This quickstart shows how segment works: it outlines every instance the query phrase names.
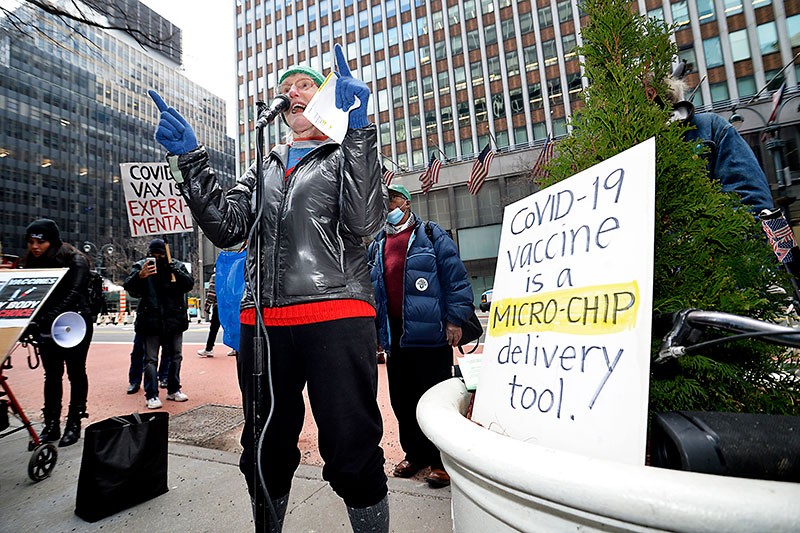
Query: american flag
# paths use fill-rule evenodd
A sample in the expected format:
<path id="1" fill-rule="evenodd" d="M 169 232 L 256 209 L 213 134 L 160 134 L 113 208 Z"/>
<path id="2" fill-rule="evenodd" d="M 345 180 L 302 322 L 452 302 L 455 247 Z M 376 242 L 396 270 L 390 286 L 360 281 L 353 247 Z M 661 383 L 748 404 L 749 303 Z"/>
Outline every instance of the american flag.
<path id="1" fill-rule="evenodd" d="M 390 185 L 395 175 L 393 171 L 388 169 L 385 166 L 382 168 L 383 172 L 383 180 L 386 186 Z"/>
<path id="2" fill-rule="evenodd" d="M 531 176 L 534 180 L 541 178 L 547 177 L 547 172 L 543 171 L 543 167 L 549 162 L 553 155 L 554 141 L 549 133 L 548 134 L 545 143 L 531 171 Z"/>
<path id="3" fill-rule="evenodd" d="M 432 153 L 427 169 L 420 175 L 419 179 L 421 183 L 421 189 L 424 194 L 427 194 L 434 184 L 438 183 L 438 178 L 441 167 L 441 163 Z"/>
<path id="4" fill-rule="evenodd" d="M 784 217 L 782 216 L 772 219 L 762 219 L 762 226 L 768 238 L 779 261 L 783 263 L 791 262 L 792 260 L 797 259 L 797 244 L 790 226 Z"/>
<path id="5" fill-rule="evenodd" d="M 477 195 L 488 175 L 489 167 L 494 156 L 494 152 L 491 148 L 491 143 L 489 143 L 480 153 L 478 157 L 475 161 L 471 170 L 468 182 L 468 190 L 473 195 Z"/>

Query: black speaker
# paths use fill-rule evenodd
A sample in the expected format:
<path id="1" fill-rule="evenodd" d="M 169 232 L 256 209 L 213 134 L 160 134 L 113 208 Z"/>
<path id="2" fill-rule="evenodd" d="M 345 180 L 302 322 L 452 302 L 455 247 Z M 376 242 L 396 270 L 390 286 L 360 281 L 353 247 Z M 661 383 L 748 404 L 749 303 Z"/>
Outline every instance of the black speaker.
<path id="1" fill-rule="evenodd" d="M 655 414 L 651 421 L 650 444 L 650 466 L 728 476 L 779 481 L 800 482 L 800 417 L 775 415 L 715 412 L 680 412 Z"/>

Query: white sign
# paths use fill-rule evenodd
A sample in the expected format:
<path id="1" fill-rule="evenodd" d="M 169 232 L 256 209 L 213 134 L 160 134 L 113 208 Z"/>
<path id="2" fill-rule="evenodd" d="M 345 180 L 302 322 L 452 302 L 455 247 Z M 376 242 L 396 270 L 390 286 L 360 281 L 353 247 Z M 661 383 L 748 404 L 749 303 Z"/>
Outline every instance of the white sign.
<path id="1" fill-rule="evenodd" d="M 639 465 L 644 464 L 648 397 L 652 296 L 655 183 L 655 140 L 651 139 L 612 158 L 505 208 L 486 342 L 473 413 L 473 420 L 492 430 L 520 440 L 562 450 Z"/>
<path id="2" fill-rule="evenodd" d="M 63 268 L 55 269 L 28 269 L 0 270 L 0 365 L 4 361 L 19 337 L 58 283 L 69 269 Z"/>
<path id="3" fill-rule="evenodd" d="M 167 163 L 120 163 L 122 180 L 130 229 L 132 237 L 189 232 L 193 230 L 193 223 L 190 210 L 178 190 Z"/>

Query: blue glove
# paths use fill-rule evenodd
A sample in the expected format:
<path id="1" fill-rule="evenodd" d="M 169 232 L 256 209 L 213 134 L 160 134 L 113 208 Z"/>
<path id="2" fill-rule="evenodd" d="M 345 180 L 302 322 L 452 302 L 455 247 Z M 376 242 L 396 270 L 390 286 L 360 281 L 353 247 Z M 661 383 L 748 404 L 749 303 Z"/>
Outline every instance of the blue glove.
<path id="1" fill-rule="evenodd" d="M 172 107 L 168 107 L 158 93 L 153 90 L 149 90 L 148 93 L 156 104 L 160 113 L 160 119 L 155 134 L 155 139 L 172 154 L 181 155 L 193 150 L 199 146 L 194 132 L 192 128 L 184 118 Z"/>
<path id="2" fill-rule="evenodd" d="M 349 128 L 353 129 L 357 129 L 365 127 L 369 124 L 367 117 L 367 105 L 370 94 L 369 88 L 364 82 L 353 77 L 343 53 L 341 45 L 337 43 L 334 48 L 337 70 L 339 76 L 336 85 L 336 99 L 335 104 L 337 108 L 347 111 L 355 102 L 355 97 L 358 97 L 360 104 L 358 108 L 350 110 L 349 117 Z"/>

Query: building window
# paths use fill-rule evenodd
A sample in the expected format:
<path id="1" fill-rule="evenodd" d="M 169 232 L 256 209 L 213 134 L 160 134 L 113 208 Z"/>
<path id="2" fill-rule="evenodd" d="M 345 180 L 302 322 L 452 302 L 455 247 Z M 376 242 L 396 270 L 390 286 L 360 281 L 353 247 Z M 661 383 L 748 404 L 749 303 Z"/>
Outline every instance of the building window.
<path id="1" fill-rule="evenodd" d="M 485 122 L 487 119 L 487 114 L 486 101 L 484 97 L 475 99 L 475 107 L 474 108 L 476 120 L 476 123 Z"/>
<path id="2" fill-rule="evenodd" d="M 714 5 L 714 0 L 697 0 L 697 4 L 698 14 L 699 23 L 702 24 L 716 20 L 715 14 Z"/>
<path id="3" fill-rule="evenodd" d="M 470 51 L 477 50 L 481 47 L 480 42 L 478 31 L 477 29 L 473 30 L 469 30 L 467 33 L 468 49 Z"/>
<path id="4" fill-rule="evenodd" d="M 747 31 L 745 29 L 732 32 L 729 35 L 732 57 L 733 62 L 737 61 L 749 59 L 751 56 L 749 47 L 749 43 L 747 35 Z"/>
<path id="5" fill-rule="evenodd" d="M 567 21 L 572 20 L 572 9 L 570 0 L 562 1 L 557 2 L 557 7 L 559 22 L 563 23 Z"/>
<path id="6" fill-rule="evenodd" d="M 462 39 L 460 33 L 455 35 L 451 36 L 451 49 L 453 54 L 459 54 L 463 52 Z"/>
<path id="7" fill-rule="evenodd" d="M 388 46 L 392 46 L 398 44 L 398 32 L 397 27 L 391 27 L 387 29 Z"/>
<path id="8" fill-rule="evenodd" d="M 416 54 L 413 50 L 411 51 L 405 52 L 404 56 L 405 62 L 405 68 L 408 70 L 416 68 Z"/>
<path id="9" fill-rule="evenodd" d="M 514 140 L 516 145 L 524 145 L 528 144 L 528 140 L 527 129 L 524 125 L 520 127 L 515 127 L 513 131 L 514 133 Z"/>
<path id="10" fill-rule="evenodd" d="M 719 102 L 726 101 L 730 99 L 728 88 L 726 82 L 710 84 L 710 89 L 712 101 L 713 103 Z"/>
<path id="11" fill-rule="evenodd" d="M 541 87 L 541 83 L 538 82 L 529 84 L 529 100 L 530 106 L 532 110 L 539 109 L 543 108 L 543 101 Z"/>
<path id="12" fill-rule="evenodd" d="M 444 29 L 443 19 L 443 15 L 441 11 L 436 11 L 432 13 L 432 22 L 434 31 Z"/>
<path id="13" fill-rule="evenodd" d="M 681 60 L 685 61 L 690 69 L 694 69 L 696 62 L 696 56 L 694 48 L 690 47 L 682 50 L 679 50 L 678 55 Z"/>
<path id="14" fill-rule="evenodd" d="M 424 76 L 422 79 L 423 91 L 423 95 L 426 99 L 433 95 L 433 81 L 432 76 Z"/>
<path id="15" fill-rule="evenodd" d="M 386 146 L 391 144 L 391 136 L 390 127 L 389 123 L 382 123 L 380 126 L 380 131 L 381 145 Z"/>
<path id="16" fill-rule="evenodd" d="M 522 90 L 521 88 L 517 88 L 509 90 L 509 95 L 511 110 L 512 115 L 517 114 L 524 113 L 524 100 Z"/>
<path id="17" fill-rule="evenodd" d="M 464 66 L 458 66 L 454 68 L 454 77 L 456 85 L 456 90 L 464 90 L 466 87 L 466 74 Z"/>
<path id="18" fill-rule="evenodd" d="M 437 73 L 437 79 L 439 87 L 439 93 L 441 94 L 449 92 L 449 80 L 448 73 L 445 71 Z"/>
<path id="19" fill-rule="evenodd" d="M 729 16 L 743 12 L 742 11 L 742 0 L 724 0 L 725 15 Z"/>
<path id="20" fill-rule="evenodd" d="M 475 4 L 474 0 L 466 0 L 463 2 L 463 6 L 465 19 L 475 18 L 477 15 Z"/>
<path id="21" fill-rule="evenodd" d="M 689 17 L 688 4 L 686 0 L 681 0 L 676 2 L 671 5 L 672 14 L 673 18 L 673 23 L 680 27 L 689 23 Z"/>
<path id="22" fill-rule="evenodd" d="M 532 12 L 528 12 L 524 13 L 520 13 L 519 18 L 520 30 L 523 35 L 533 30 L 533 21 Z"/>
<path id="23" fill-rule="evenodd" d="M 707 67 L 712 68 L 723 64 L 723 59 L 721 45 L 719 37 L 713 37 L 708 39 L 703 40 L 703 45 Z"/>
<path id="24" fill-rule="evenodd" d="M 548 27 L 553 25 L 552 11 L 549 5 L 538 9 L 537 13 L 538 13 L 539 26 L 542 28 Z"/>
<path id="25" fill-rule="evenodd" d="M 401 68 L 400 57 L 395 55 L 390 58 L 390 73 L 393 75 L 397 74 L 401 72 Z"/>
<path id="26" fill-rule="evenodd" d="M 737 77 L 737 89 L 739 98 L 742 98 L 754 95 L 757 91 L 756 84 L 753 76 Z"/>
<path id="27" fill-rule="evenodd" d="M 562 36 L 562 44 L 564 56 L 564 60 L 567 61 L 576 57 L 575 49 L 577 45 L 576 36 L 573 32 Z"/>
<path id="28" fill-rule="evenodd" d="M 466 138 L 462 138 L 461 143 L 461 149 L 462 157 L 474 154 L 473 144 L 471 137 Z"/>
<path id="29" fill-rule="evenodd" d="M 506 61 L 506 75 L 510 77 L 511 76 L 515 76 L 519 74 L 519 66 L 518 55 L 516 49 L 506 53 L 505 57 Z"/>
<path id="30" fill-rule="evenodd" d="M 550 100 L 551 106 L 558 105 L 563 102 L 562 93 L 561 83 L 560 78 L 553 78 L 547 80 L 548 95 Z"/>
<path id="31" fill-rule="evenodd" d="M 404 118 L 394 118 L 395 128 L 395 136 L 397 142 L 405 142 L 406 139 L 405 120 Z"/>
<path id="32" fill-rule="evenodd" d="M 664 14 L 663 7 L 658 7 L 651 10 L 647 11 L 647 18 L 658 21 L 664 21 Z"/>
<path id="33" fill-rule="evenodd" d="M 488 24 L 484 28 L 485 43 L 488 45 L 497 43 L 497 37 L 496 28 L 494 24 Z"/>
<path id="34" fill-rule="evenodd" d="M 490 56 L 487 61 L 488 71 L 489 77 L 489 81 L 492 82 L 499 80 L 501 77 L 502 72 L 499 57 L 495 56 Z"/>
<path id="35" fill-rule="evenodd" d="M 446 46 L 444 41 L 437 41 L 434 45 L 434 51 L 436 60 L 443 60 L 447 58 Z"/>
<path id="36" fill-rule="evenodd" d="M 402 13 L 406 12 L 410 10 L 410 0 L 400 0 L 401 12 Z"/>
<path id="37" fill-rule="evenodd" d="M 580 73 L 573 73 L 567 75 L 568 91 L 570 95 L 575 95 L 582 90 L 582 81 Z"/>
<path id="38" fill-rule="evenodd" d="M 430 55 L 429 46 L 419 46 L 419 61 L 421 65 L 429 63 L 431 59 Z"/>
<path id="39" fill-rule="evenodd" d="M 428 27 L 427 18 L 423 17 L 424 18 L 418 18 L 417 21 L 417 35 L 420 36 L 426 35 L 428 32 Z"/>
<path id="40" fill-rule="evenodd" d="M 470 106 L 468 102 L 459 102 L 457 105 L 457 109 L 459 126 L 462 127 L 469 126 L 470 122 L 471 110 Z"/>
<path id="41" fill-rule="evenodd" d="M 481 10 L 482 14 L 486 14 L 491 13 L 494 11 L 494 5 L 493 0 L 481 0 Z"/>
<path id="42" fill-rule="evenodd" d="M 416 80 L 408 80 L 406 88 L 409 102 L 416 102 L 418 98 L 417 84 Z"/>
<path id="43" fill-rule="evenodd" d="M 361 10 L 363 11 L 359 11 L 359 28 L 364 28 L 368 26 L 369 24 L 369 12 L 366 10 Z M 313 7 L 312 10 L 313 12 Z"/>
<path id="44" fill-rule="evenodd" d="M 473 86 L 475 86 L 483 83 L 483 72 L 481 62 L 471 64 L 471 74 L 472 82 Z"/>
<path id="45" fill-rule="evenodd" d="M 420 138 L 421 134 L 421 127 L 419 115 L 415 114 L 410 117 L 411 133 L 411 139 Z"/>
<path id="46" fill-rule="evenodd" d="M 503 40 L 507 42 L 512 41 L 515 37 L 516 33 L 515 32 L 514 19 L 507 19 L 502 21 L 501 22 L 501 29 Z"/>
<path id="47" fill-rule="evenodd" d="M 378 23 L 382 20 L 381 6 L 379 5 L 374 5 L 372 8 L 372 24 L 374 25 Z"/>
<path id="48" fill-rule="evenodd" d="M 543 54 L 544 58 L 545 66 L 549 66 L 555 64 L 557 61 L 557 51 L 555 41 L 551 39 L 542 43 Z"/>
<path id="49" fill-rule="evenodd" d="M 399 86 L 393 86 L 392 89 L 393 105 L 396 107 L 403 107 L 403 96 L 402 87 L 398 85 Z"/>
<path id="50" fill-rule="evenodd" d="M 406 22 L 402 24 L 402 33 L 404 42 L 408 41 L 412 41 L 414 37 L 413 32 L 413 27 L 411 22 Z"/>
<path id="51" fill-rule="evenodd" d="M 460 20 L 459 9 L 458 5 L 454 5 L 449 7 L 448 8 L 448 21 L 451 26 L 455 26 L 459 25 Z"/>
<path id="52" fill-rule="evenodd" d="M 794 15 L 786 18 L 786 22 L 787 28 L 788 38 L 791 43 L 795 43 L 799 42 L 800 38 L 800 15 Z"/>
<path id="53" fill-rule="evenodd" d="M 537 68 L 538 68 L 538 60 L 536 46 L 535 44 L 528 46 L 523 49 L 523 56 L 525 64 L 525 68 L 527 72 L 529 72 Z"/>
<path id="54" fill-rule="evenodd" d="M 776 25 L 774 21 L 758 25 L 757 29 L 760 51 L 763 54 L 770 54 L 779 51 Z"/>

